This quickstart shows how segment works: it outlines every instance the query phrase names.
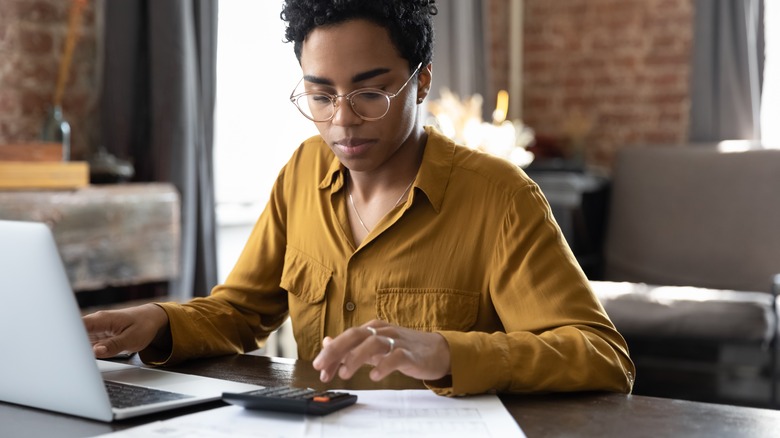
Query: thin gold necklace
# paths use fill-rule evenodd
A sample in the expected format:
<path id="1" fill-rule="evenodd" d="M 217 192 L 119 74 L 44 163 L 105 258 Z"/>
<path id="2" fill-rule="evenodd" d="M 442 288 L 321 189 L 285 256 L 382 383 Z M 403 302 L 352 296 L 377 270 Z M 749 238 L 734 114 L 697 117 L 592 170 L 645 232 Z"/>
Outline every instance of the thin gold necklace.
<path id="1" fill-rule="evenodd" d="M 370 233 L 369 228 L 365 224 L 360 215 L 355 205 L 349 185 L 349 178 L 347 181 L 347 190 L 349 201 L 351 205 L 353 210 L 357 217 L 359 222 L 366 232 Z M 414 182 L 415 178 L 414 177 L 406 188 L 402 193 L 392 208 L 394 208 L 398 205 L 409 190 Z"/>

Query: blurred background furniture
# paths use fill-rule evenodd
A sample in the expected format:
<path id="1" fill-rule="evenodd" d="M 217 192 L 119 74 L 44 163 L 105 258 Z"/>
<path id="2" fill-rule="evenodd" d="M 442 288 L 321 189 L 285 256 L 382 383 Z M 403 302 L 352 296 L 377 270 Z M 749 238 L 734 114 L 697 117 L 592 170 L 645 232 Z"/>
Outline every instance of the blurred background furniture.
<path id="1" fill-rule="evenodd" d="M 180 246 L 180 204 L 178 191 L 172 185 L 165 183 L 133 183 L 135 184 L 94 185 L 74 190 L 42 190 L 0 191 L 0 219 L 43 222 L 49 225 L 52 229 L 71 284 L 81 303 L 91 295 L 95 304 L 105 302 L 112 295 L 111 299 L 129 300 L 135 298 L 134 294 L 145 287 L 150 290 L 139 294 L 153 295 L 167 292 L 167 283 L 179 276 Z M 121 296 L 123 290 L 130 293 Z"/>
<path id="2" fill-rule="evenodd" d="M 675 147 L 625 148 L 619 154 L 614 168 L 605 249 L 605 281 L 593 281 L 594 288 L 616 326 L 626 338 L 637 368 L 636 393 L 720 402 L 777 406 L 777 347 L 778 325 L 777 300 L 780 259 L 780 150 L 754 150 L 726 153 L 711 145 L 688 145 Z"/>

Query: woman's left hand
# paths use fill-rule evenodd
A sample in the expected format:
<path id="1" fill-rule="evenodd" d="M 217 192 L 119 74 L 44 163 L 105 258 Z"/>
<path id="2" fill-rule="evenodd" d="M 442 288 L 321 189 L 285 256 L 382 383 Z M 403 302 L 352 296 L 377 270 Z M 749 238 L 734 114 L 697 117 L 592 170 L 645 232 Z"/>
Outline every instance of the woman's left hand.
<path id="1" fill-rule="evenodd" d="M 380 320 L 373 320 L 358 327 L 349 328 L 335 338 L 327 337 L 323 339 L 323 348 L 313 362 L 314 368 L 320 372 L 320 379 L 324 382 L 328 382 L 337 376 L 345 380 L 350 379 L 360 367 L 366 364 L 374 366 L 369 375 L 372 380 L 379 381 L 394 371 L 398 371 L 411 377 L 422 380 L 435 380 L 450 374 L 450 356 L 449 347 L 444 337 L 437 333 L 424 332 L 396 326 Z"/>

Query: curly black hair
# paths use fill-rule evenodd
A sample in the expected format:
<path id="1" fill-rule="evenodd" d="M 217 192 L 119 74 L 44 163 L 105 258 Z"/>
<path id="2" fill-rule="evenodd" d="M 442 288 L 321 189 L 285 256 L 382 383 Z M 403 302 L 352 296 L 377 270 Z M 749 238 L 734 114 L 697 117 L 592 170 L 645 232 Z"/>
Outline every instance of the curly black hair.
<path id="1" fill-rule="evenodd" d="M 333 25 L 355 19 L 366 19 L 386 29 L 400 56 L 409 61 L 411 71 L 420 63 L 427 65 L 432 61 L 434 36 L 432 18 L 438 11 L 434 0 L 286 0 L 280 15 L 282 20 L 286 22 L 285 41 L 294 43 L 294 51 L 300 63 L 302 42 L 315 27 Z"/>

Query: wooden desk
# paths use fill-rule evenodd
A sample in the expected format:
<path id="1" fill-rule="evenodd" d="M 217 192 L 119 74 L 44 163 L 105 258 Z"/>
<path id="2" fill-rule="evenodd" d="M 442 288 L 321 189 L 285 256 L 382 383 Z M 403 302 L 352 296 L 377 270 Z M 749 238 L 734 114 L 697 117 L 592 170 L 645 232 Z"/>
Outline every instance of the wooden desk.
<path id="1" fill-rule="evenodd" d="M 666 437 L 673 436 L 696 437 L 776 437 L 780 427 L 780 411 L 608 393 L 576 393 L 572 394 L 526 395 L 502 395 L 499 397 L 529 438 L 570 436 L 583 437 Z M 8 404 L 0 403 L 0 435 L 5 438 L 20 437 L 80 437 L 97 435 L 179 415 L 222 406 L 220 401 L 200 406 L 112 424 L 107 424 Z M 180 372 L 214 377 L 262 385 L 291 385 L 323 388 L 309 362 L 243 355 L 194 361 L 171 369 Z M 385 388 L 396 389 L 424 387 L 419 382 L 397 374 L 381 384 L 370 381 L 365 371 L 349 382 L 337 381 L 330 386 L 340 388 L 363 389 Z M 130 360 L 138 364 L 138 358 Z"/>

